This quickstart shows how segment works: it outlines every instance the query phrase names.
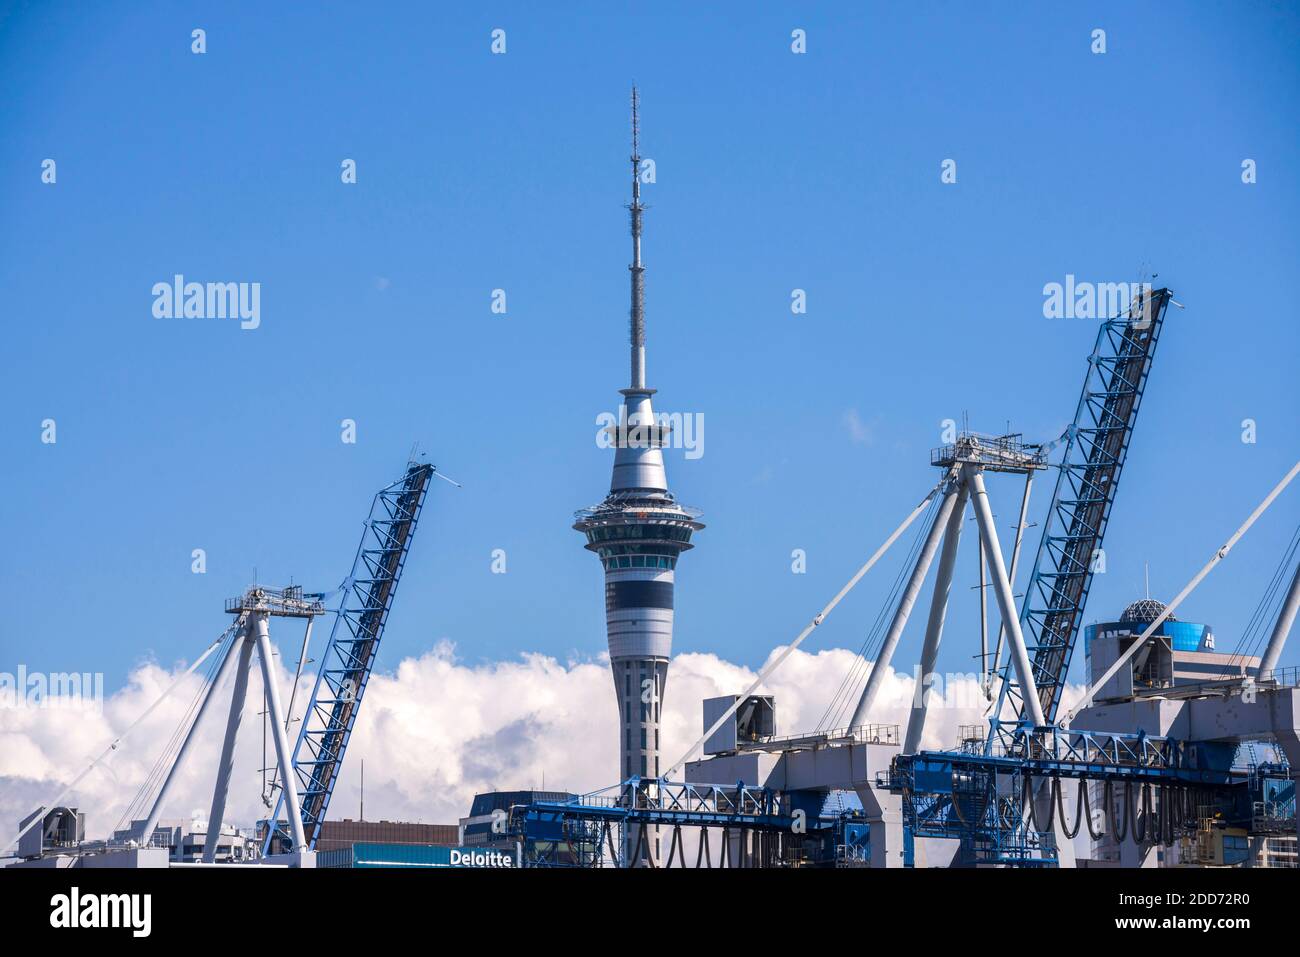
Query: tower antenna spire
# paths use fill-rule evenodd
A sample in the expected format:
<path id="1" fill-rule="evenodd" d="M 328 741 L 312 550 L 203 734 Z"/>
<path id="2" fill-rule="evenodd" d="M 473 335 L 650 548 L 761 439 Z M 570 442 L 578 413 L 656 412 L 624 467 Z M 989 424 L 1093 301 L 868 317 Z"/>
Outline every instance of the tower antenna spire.
<path id="1" fill-rule="evenodd" d="M 645 389 L 644 271 L 641 258 L 642 213 L 644 209 L 640 196 L 639 109 L 639 93 L 633 84 L 631 96 L 632 150 L 631 156 L 632 188 L 632 200 L 630 205 L 633 261 L 629 267 L 631 276 L 630 338 L 631 350 L 631 388 L 635 390 Z"/>

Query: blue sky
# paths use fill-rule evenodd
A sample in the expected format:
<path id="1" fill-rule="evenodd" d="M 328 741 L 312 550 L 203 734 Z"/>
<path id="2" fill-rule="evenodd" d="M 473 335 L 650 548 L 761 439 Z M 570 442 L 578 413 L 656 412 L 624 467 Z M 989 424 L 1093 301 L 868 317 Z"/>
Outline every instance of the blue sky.
<path id="1" fill-rule="evenodd" d="M 704 456 L 667 453 L 671 485 L 708 523 L 678 567 L 676 651 L 708 651 L 753 666 L 791 639 L 937 478 L 927 459 L 946 417 L 1050 440 L 1070 421 L 1095 324 L 1042 318 L 1042 285 L 1065 278 L 1127 282 L 1152 269 L 1187 308 L 1169 316 L 1087 616 L 1105 619 L 1142 592 L 1145 563 L 1157 598 L 1174 594 L 1295 460 L 1299 338 L 1293 294 L 1299 214 L 1300 14 L 1283 4 L 1004 4 L 984 13 L 969 4 L 657 5 L 327 5 L 7 4 L 0 19 L 0 279 L 6 310 L 0 446 L 5 450 L 0 670 L 103 671 L 112 690 L 139 661 L 191 659 L 226 623 L 221 604 L 253 578 L 329 589 L 346 574 L 372 492 L 398 475 L 413 442 L 466 488 L 434 487 L 380 657 L 383 668 L 448 638 L 471 663 L 538 651 L 569 659 L 605 649 L 600 567 L 569 526 L 572 511 L 604 496 L 613 453 L 595 447 L 596 420 L 626 384 L 628 86 L 642 88 L 644 153 L 657 161 L 657 182 L 645 188 L 649 371 L 660 411 L 704 413 Z M 1216 625 L 1221 648 L 1234 646 L 1300 516 L 1300 489 L 1292 489 L 1179 614 Z M 261 282 L 261 327 L 153 318 L 151 286 L 179 272 L 191 280 Z M 898 569 L 887 562 L 848 599 L 807 647 L 858 647 Z M 969 671 L 977 637 L 971 591 L 958 587 L 940 668 Z M 1001 524 L 1013 522 L 1017 488 L 990 481 Z M 895 663 L 911 667 L 920 639 L 911 631 Z M 974 584 L 975 557 L 963 548 L 959 586 Z M 507 54 L 490 54 L 490 30 L 506 29 Z M 808 291 L 807 315 L 789 311 L 793 288 Z M 808 574 L 790 573 L 793 548 L 807 550 Z M 493 288 L 507 290 L 507 315 L 489 311 Z M 339 182 L 343 159 L 357 160 L 358 183 Z M 790 52 L 792 29 L 807 30 L 808 53 Z M 207 574 L 191 574 L 192 549 L 207 550 Z M 207 30 L 207 53 L 189 52 L 193 28 Z M 339 441 L 343 418 L 357 421 L 357 444 Z M 57 420 L 57 444 L 40 443 L 43 419 Z M 1107 53 L 1090 53 L 1092 29 L 1106 29 Z M 507 550 L 508 574 L 490 573 L 495 548 Z M 945 158 L 957 160 L 958 183 L 939 182 Z M 57 160 L 57 184 L 40 182 L 43 159 Z M 1258 162 L 1258 183 L 1240 182 L 1244 158 Z M 1241 441 L 1244 418 L 1257 420 L 1258 442 Z"/>

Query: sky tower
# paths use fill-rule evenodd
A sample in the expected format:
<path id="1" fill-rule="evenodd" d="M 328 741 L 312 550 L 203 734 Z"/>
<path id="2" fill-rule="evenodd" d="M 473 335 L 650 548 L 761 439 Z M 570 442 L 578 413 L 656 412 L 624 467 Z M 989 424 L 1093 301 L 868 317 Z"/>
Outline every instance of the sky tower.
<path id="1" fill-rule="evenodd" d="M 699 511 L 679 505 L 668 489 L 661 448 L 670 440 L 670 425 L 656 420 L 650 400 L 655 391 L 645 385 L 644 268 L 641 261 L 642 205 L 640 195 L 638 93 L 632 88 L 632 200 L 629 206 L 632 241 L 630 329 L 630 387 L 620 390 L 624 398 L 618 424 L 608 430 L 616 452 L 609 494 L 600 504 L 577 512 L 574 528 L 587 536 L 586 548 L 598 554 L 604 567 L 607 636 L 620 719 L 620 781 L 638 777 L 654 779 L 659 775 L 660 717 L 672 641 L 674 571 L 680 554 L 691 547 L 691 534 L 704 527 L 698 520 Z M 644 860 L 659 857 L 658 834 L 629 828 L 626 855 Z"/>

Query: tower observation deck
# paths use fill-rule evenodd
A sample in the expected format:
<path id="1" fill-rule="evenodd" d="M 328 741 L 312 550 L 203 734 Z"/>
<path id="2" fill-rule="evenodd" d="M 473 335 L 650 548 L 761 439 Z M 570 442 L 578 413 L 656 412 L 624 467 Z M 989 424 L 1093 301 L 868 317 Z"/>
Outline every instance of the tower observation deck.
<path id="1" fill-rule="evenodd" d="M 619 712 L 620 780 L 658 778 L 661 707 L 672 643 L 674 573 L 680 554 L 690 548 L 693 533 L 703 528 L 698 511 L 678 504 L 668 488 L 662 450 L 669 440 L 670 426 L 657 420 L 651 404 L 655 390 L 645 386 L 644 269 L 641 260 L 641 220 L 638 94 L 632 89 L 632 201 L 630 205 L 633 255 L 631 266 L 631 385 L 621 391 L 624 406 L 618 424 L 608 430 L 616 452 L 610 489 L 603 502 L 575 513 L 574 529 L 586 535 L 586 548 L 600 556 L 604 569 L 607 636 Z M 627 857 L 659 860 L 658 836 L 652 828 L 643 836 L 632 826 L 624 836 Z"/>

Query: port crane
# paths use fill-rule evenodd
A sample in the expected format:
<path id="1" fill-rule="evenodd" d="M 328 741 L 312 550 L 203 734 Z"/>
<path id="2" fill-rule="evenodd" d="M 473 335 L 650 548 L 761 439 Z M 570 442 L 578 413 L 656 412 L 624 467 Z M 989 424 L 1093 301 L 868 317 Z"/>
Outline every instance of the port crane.
<path id="1" fill-rule="evenodd" d="M 275 745 L 275 812 L 264 826 L 263 854 L 290 864 L 302 863 L 304 853 L 313 849 L 337 780 L 432 476 L 457 484 L 413 456 L 401 477 L 375 494 L 350 573 L 338 590 L 343 594 L 292 752 L 287 739 L 294 720 L 292 698 L 287 712 L 281 705 L 269 632 L 271 618 L 306 620 L 294 691 L 306 661 L 313 620 L 326 612 L 323 593 L 306 593 L 300 585 L 278 589 L 255 584 L 225 605 L 233 621 L 170 686 L 77 777 L 24 822 L 18 834 L 1 851 L 17 843 L 86 776 L 103 764 L 164 700 L 211 657 L 207 680 L 123 817 L 130 821 L 133 808 L 149 808 L 144 818 L 132 822 L 122 846 L 107 841 L 99 852 L 152 846 L 159 818 L 196 742 L 198 730 L 229 677 L 233 683 L 203 854 L 205 864 L 215 860 L 234 761 L 234 749 L 246 702 L 250 668 L 255 652 L 261 667 L 265 712 Z"/>
<path id="2" fill-rule="evenodd" d="M 1054 722 L 1119 483 L 1171 297 L 1170 289 L 1140 292 L 1126 316 L 1106 320 L 1100 326 L 1072 424 L 1067 428 L 1055 487 L 1020 614 L 1020 625 L 1031 659 L 1038 707 L 1046 724 Z M 1025 690 L 1009 665 L 1003 672 L 998 704 L 992 715 L 989 749 L 1001 732 L 1003 704 L 1010 702 L 1019 725 L 1032 710 L 1024 700 Z"/>
<path id="3" fill-rule="evenodd" d="M 1193 580 L 1146 628 L 1068 715 L 1060 715 L 1061 697 L 1114 501 L 1171 296 L 1169 289 L 1141 292 L 1126 315 L 1101 323 L 1073 422 L 1066 430 L 1058 477 L 1018 620 L 1031 660 L 1030 680 L 1008 665 L 1003 668 L 999 693 L 982 746 L 970 735 L 959 750 L 899 754 L 877 783 L 903 798 L 905 864 L 913 863 L 917 836 L 958 840 L 960 863 L 1055 867 L 1063 848 L 1086 822 L 1090 836 L 1168 845 L 1192 826 L 1206 807 L 1233 808 L 1249 781 L 1231 768 L 1233 747 L 1217 742 L 1201 743 L 1140 728 L 1118 731 L 1103 727 L 1065 727 L 1095 694 L 1226 554 L 1298 472 L 1294 467 Z M 1289 625 L 1282 615 L 1270 645 L 1269 660 L 1275 662 Z M 1239 726 L 1240 732 L 1268 733 L 1271 721 L 1252 718 Z M 1267 692 L 1289 701 L 1295 690 L 1273 679 Z M 1289 778 L 1286 766 L 1252 771 L 1254 777 Z M 1074 801 L 1065 800 L 1066 782 L 1073 783 Z"/>
<path id="4" fill-rule="evenodd" d="M 263 854 L 271 853 L 287 836 L 280 815 L 290 803 L 290 829 L 293 824 L 292 803 L 288 800 L 295 788 L 301 790 L 302 849 L 313 850 L 336 784 L 429 485 L 436 470 L 433 464 L 410 462 L 402 478 L 380 490 L 373 499 L 350 574 L 344 582 L 332 630 L 300 728 L 292 756 L 292 781 L 287 774 L 264 840 Z"/>

